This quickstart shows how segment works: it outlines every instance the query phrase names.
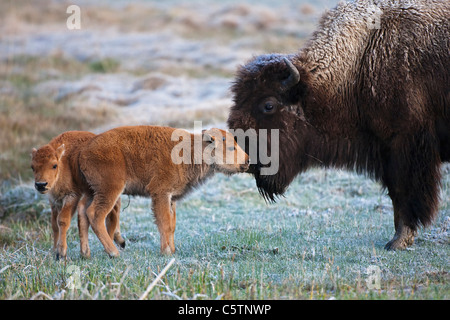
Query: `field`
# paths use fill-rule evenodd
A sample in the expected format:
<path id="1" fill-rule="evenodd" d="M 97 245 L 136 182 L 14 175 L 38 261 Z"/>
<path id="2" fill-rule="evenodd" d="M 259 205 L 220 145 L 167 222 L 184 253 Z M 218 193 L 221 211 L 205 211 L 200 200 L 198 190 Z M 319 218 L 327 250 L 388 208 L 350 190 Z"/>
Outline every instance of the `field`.
<path id="1" fill-rule="evenodd" d="M 389 252 L 382 249 L 394 234 L 392 203 L 378 183 L 350 172 L 316 169 L 299 176 L 276 204 L 267 204 L 259 194 L 251 175 L 241 174 L 230 177 L 218 174 L 177 205 L 176 254 L 172 257 L 159 255 L 159 235 L 150 210 L 150 199 L 122 196 L 121 229 L 127 245 L 118 259 L 109 259 L 92 230 L 89 235 L 92 257 L 87 260 L 80 257 L 76 216 L 69 230 L 67 260 L 56 261 L 52 249 L 53 243 L 48 200 L 34 190 L 29 162 L 31 148 L 45 144 L 52 137 L 66 130 L 90 130 L 98 133 L 112 127 L 128 124 L 159 124 L 193 129 L 194 121 L 202 121 L 203 127 L 224 127 L 231 101 L 229 89 L 237 66 L 255 55 L 270 52 L 295 52 L 306 41 L 323 9 L 334 5 L 335 1 L 273 3 L 265 0 L 257 4 L 233 1 L 183 2 L 136 1 L 131 5 L 121 1 L 76 2 L 81 8 L 81 30 L 68 30 L 66 24 L 68 3 L 41 0 L 39 7 L 30 1 L 2 1 L 0 8 L 0 63 L 0 299 L 138 299 L 173 257 L 174 262 L 148 294 L 147 299 L 440 299 L 450 299 L 449 235 L 450 231 L 450 166 L 444 166 L 439 216 L 430 228 L 420 230 L 414 245 L 406 251 Z"/>

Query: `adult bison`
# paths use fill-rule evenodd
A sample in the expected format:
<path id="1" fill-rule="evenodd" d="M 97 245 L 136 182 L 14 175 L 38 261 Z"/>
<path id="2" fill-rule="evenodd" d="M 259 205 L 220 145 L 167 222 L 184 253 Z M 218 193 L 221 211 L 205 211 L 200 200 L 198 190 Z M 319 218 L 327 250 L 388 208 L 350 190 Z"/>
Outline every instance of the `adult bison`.
<path id="1" fill-rule="evenodd" d="M 234 100 L 227 123 L 231 129 L 254 129 L 257 133 L 264 129 L 279 129 L 279 171 L 272 175 L 261 175 L 263 165 L 259 159 L 249 168 L 255 177 L 258 189 L 265 198 L 273 201 L 284 192 L 296 175 L 314 166 L 334 167 L 355 170 L 381 182 L 393 201 L 395 232 L 393 239 L 386 245 L 385 249 L 403 249 L 412 244 L 417 228 L 431 223 L 438 210 L 441 163 L 450 159 L 450 1 L 366 1 L 342 2 L 322 16 L 318 29 L 303 49 L 292 55 L 272 54 L 257 56 L 239 68 L 232 89 Z M 269 151 L 271 142 L 269 134 L 267 142 Z"/>

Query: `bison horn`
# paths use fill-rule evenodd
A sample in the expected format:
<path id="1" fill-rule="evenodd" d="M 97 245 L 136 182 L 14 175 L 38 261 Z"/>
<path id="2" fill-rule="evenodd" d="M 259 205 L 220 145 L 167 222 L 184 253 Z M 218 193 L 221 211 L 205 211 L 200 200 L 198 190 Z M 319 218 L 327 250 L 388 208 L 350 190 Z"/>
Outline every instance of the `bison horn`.
<path id="1" fill-rule="evenodd" d="M 300 79 L 300 75 L 298 70 L 297 69 L 288 58 L 284 57 L 283 59 L 289 69 L 290 73 L 289 77 L 286 79 L 282 81 L 282 88 L 283 90 L 287 90 L 291 88 L 298 83 L 299 83 Z"/>

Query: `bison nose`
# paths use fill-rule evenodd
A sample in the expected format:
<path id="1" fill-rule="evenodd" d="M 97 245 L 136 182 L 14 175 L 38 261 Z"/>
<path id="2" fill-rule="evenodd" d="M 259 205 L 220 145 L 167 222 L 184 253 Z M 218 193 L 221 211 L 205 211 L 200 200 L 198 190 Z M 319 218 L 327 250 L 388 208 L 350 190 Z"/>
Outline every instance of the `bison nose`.
<path id="1" fill-rule="evenodd" d="M 35 185 L 36 190 L 40 191 L 44 191 L 46 190 L 46 186 L 49 184 L 46 182 L 36 182 Z"/>

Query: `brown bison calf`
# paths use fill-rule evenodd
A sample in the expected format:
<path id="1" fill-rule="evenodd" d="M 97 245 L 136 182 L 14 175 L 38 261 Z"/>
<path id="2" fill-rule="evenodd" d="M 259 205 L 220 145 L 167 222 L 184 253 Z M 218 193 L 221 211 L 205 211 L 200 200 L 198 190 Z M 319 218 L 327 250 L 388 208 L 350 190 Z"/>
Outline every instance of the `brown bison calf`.
<path id="1" fill-rule="evenodd" d="M 84 190 L 87 190 L 85 183 L 80 174 L 78 162 L 79 151 L 87 142 L 95 136 L 93 133 L 81 131 L 68 131 L 54 138 L 46 145 L 37 150 L 33 149 L 31 154 L 32 158 L 31 165 L 35 179 L 35 187 L 40 193 L 49 195 L 49 200 L 52 212 L 52 226 L 54 238 L 54 247 L 57 259 L 66 257 L 67 248 L 66 235 L 73 215 L 78 205 L 78 221 L 80 240 L 81 254 L 85 257 L 89 257 L 90 253 L 87 235 L 89 224 L 85 217 L 84 212 L 86 197 L 83 197 Z M 120 198 L 114 205 L 107 220 L 107 226 L 110 234 L 115 240 L 118 245 L 124 248 L 125 242 L 121 236 L 119 226 Z"/>
<path id="2" fill-rule="evenodd" d="M 94 231 L 110 256 L 118 256 L 119 252 L 113 244 L 105 229 L 104 219 L 122 193 L 150 197 L 157 227 L 160 233 L 160 243 L 161 253 L 170 254 L 175 252 L 174 236 L 176 217 L 176 201 L 182 198 L 195 186 L 203 182 L 216 171 L 231 174 L 248 170 L 249 157 L 236 143 L 232 134 L 219 129 L 211 129 L 195 135 L 184 130 L 157 126 L 137 126 L 116 128 L 98 135 L 90 141 L 80 154 L 80 168 L 92 191 L 93 196 L 85 212 Z"/>

